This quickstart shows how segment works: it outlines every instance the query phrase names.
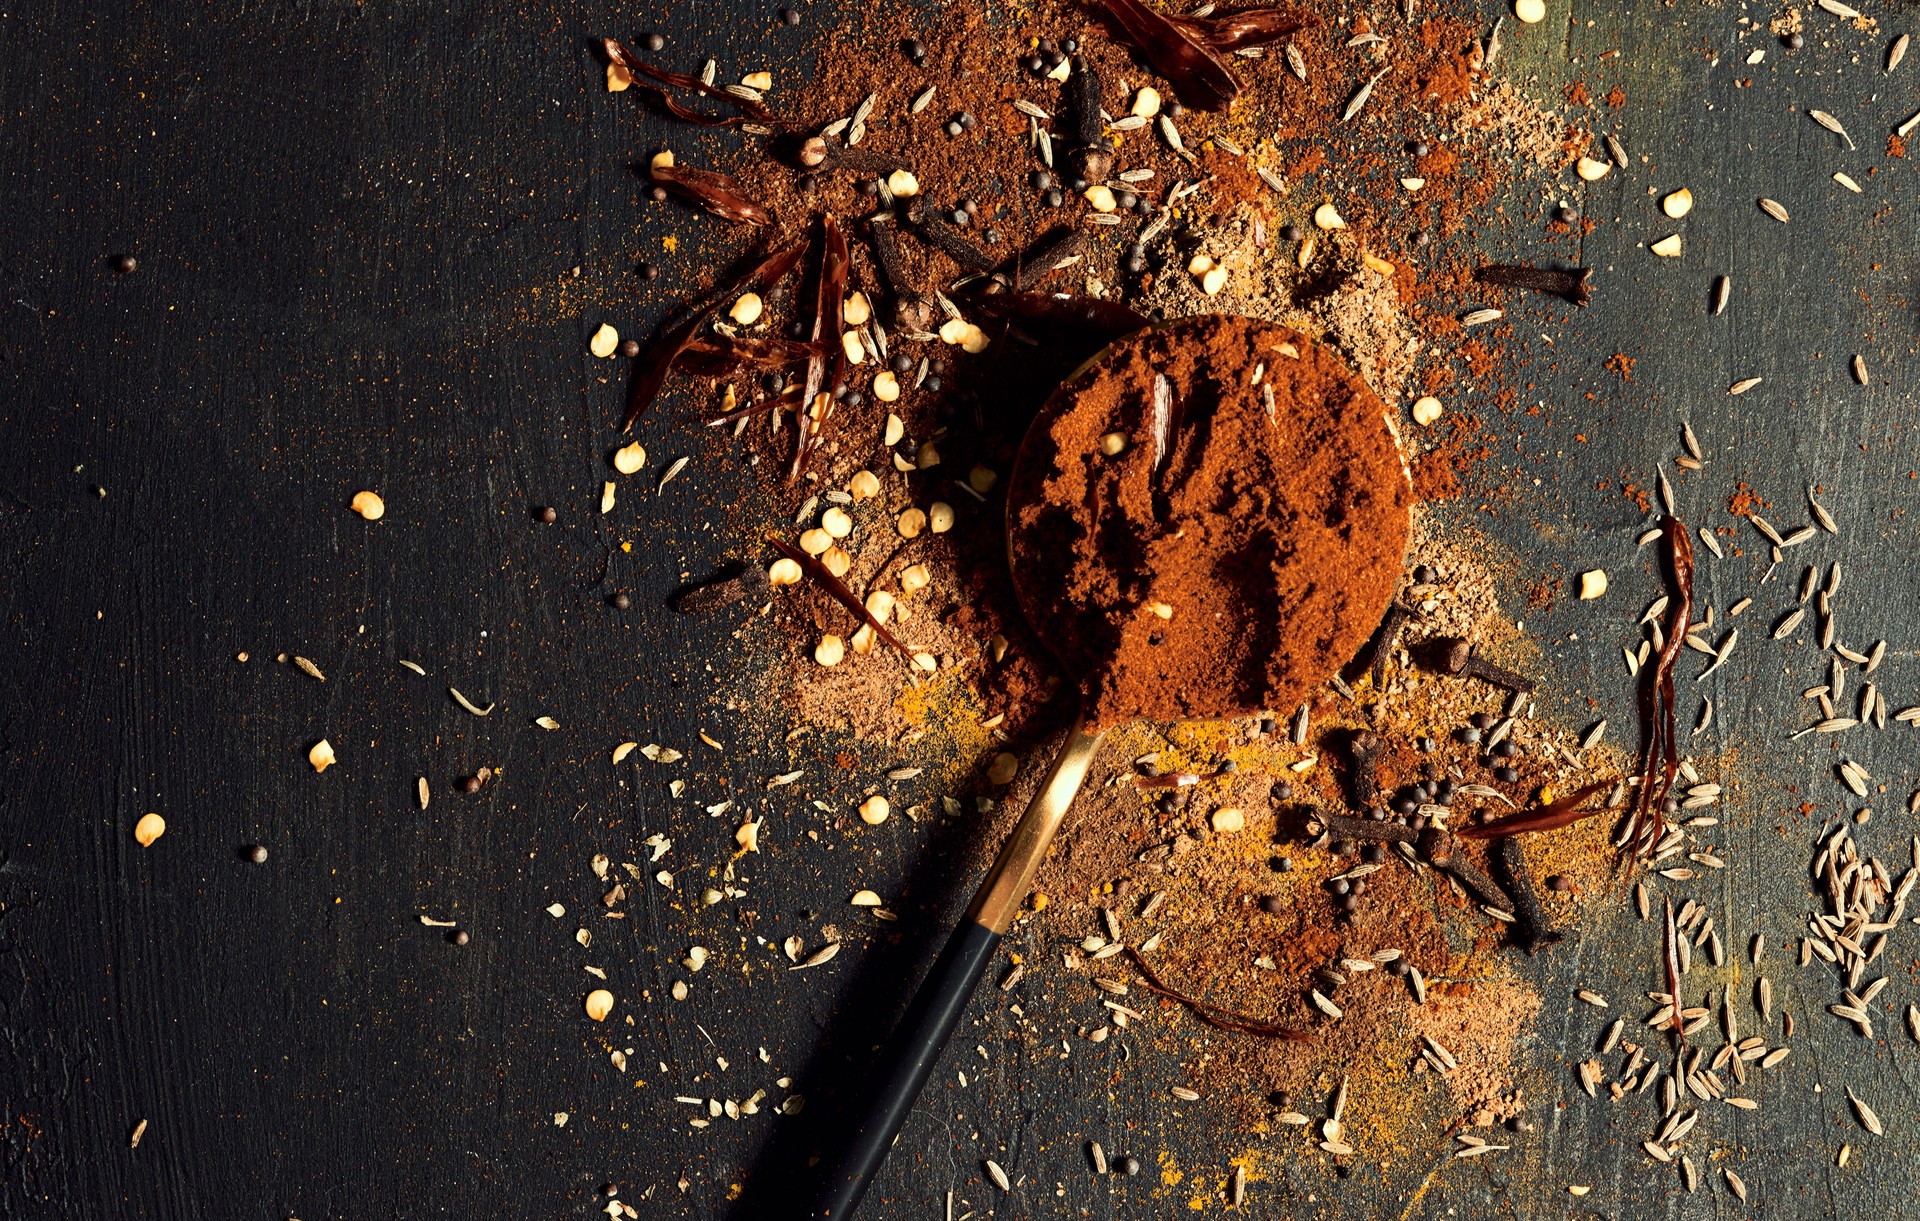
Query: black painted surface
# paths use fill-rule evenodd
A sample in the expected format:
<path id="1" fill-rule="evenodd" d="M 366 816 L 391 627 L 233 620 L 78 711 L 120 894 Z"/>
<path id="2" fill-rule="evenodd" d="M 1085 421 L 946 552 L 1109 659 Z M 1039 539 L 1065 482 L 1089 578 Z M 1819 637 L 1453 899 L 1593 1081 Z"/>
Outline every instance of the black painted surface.
<path id="1" fill-rule="evenodd" d="M 602 89 L 591 38 L 645 27 L 641 10 L 267 2 L 216 12 L 182 6 L 17 6 L 0 15 L 0 600 L 7 630 L 0 662 L 0 1213 L 26 1217 L 588 1215 L 603 1181 L 651 1216 L 767 1215 L 787 1202 L 825 1106 L 776 1120 L 777 1077 L 818 1101 L 852 1077 L 972 883 L 956 826 L 856 840 L 800 800 L 784 801 L 743 875 L 751 898 L 706 909 L 695 898 L 731 853 L 734 821 L 698 809 L 805 766 L 795 797 L 840 803 L 826 744 L 748 719 L 769 642 L 659 609 L 667 592 L 738 545 L 758 478 L 665 407 L 642 432 L 654 457 L 697 456 L 673 490 L 596 513 L 620 377 L 583 350 L 600 320 L 635 335 L 731 245 L 716 225 L 641 209 L 629 166 L 662 130 Z M 1566 193 L 1602 224 L 1585 244 L 1599 292 L 1584 314 L 1529 302 L 1537 415 L 1499 417 L 1487 490 L 1457 505 L 1518 559 L 1514 607 L 1559 668 L 1564 716 L 1632 724 L 1618 651 L 1653 584 L 1647 556 L 1628 559 L 1644 518 L 1602 481 L 1647 480 L 1691 419 L 1713 462 L 1681 483 L 1683 513 L 1719 526 L 1742 478 L 1797 522 L 1802 485 L 1820 481 L 1843 528 L 1790 558 L 1846 561 L 1843 638 L 1892 642 L 1882 679 L 1896 708 L 1916 696 L 1912 353 L 1910 172 L 1883 153 L 1886 131 L 1920 104 L 1920 77 L 1876 71 L 1905 10 L 1884 10 L 1871 38 L 1815 12 L 1808 47 L 1790 56 L 1764 33 L 1735 39 L 1731 11 L 1602 4 L 1551 46 L 1565 9 L 1511 48 L 1506 71 L 1554 87 L 1571 62 L 1628 92 L 1617 125 L 1639 166 Z M 1118 1040 L 1097 1052 L 1026 1032 L 1000 992 L 982 995 L 877 1187 L 872 1216 L 943 1216 L 947 1191 L 1002 1216 L 1165 1216 L 1216 1200 L 1230 1154 L 1268 1150 L 1251 1197 L 1271 1215 L 1699 1216 L 1736 1210 L 1719 1185 L 1690 1198 L 1637 1151 L 1653 1113 L 1586 1102 L 1571 1079 L 1605 1022 L 1568 999 L 1576 985 L 1606 991 L 1629 1022 L 1657 976 L 1646 926 L 1609 915 L 1566 951 L 1527 965 L 1549 997 L 1529 1057 L 1541 1131 L 1509 1156 L 1454 1164 L 1440 1135 L 1346 1181 L 1274 1138 L 1240 1138 L 1166 1102 L 1181 1066 Z M 1896 930 L 1877 1043 L 1825 1016 L 1831 974 L 1774 970 L 1801 1032 L 1754 1114 L 1714 1110 L 1702 1164 L 1734 1166 L 1773 1215 L 1898 1214 L 1911 1193 L 1910 947 Z M 1724 814 L 1728 870 L 1689 887 L 1732 934 L 1788 942 L 1813 904 L 1802 878 L 1819 818 L 1854 806 L 1833 780 L 1830 742 L 1783 740 L 1822 669 L 1809 647 L 1767 647 L 1758 628 L 1788 601 L 1795 562 L 1758 588 L 1761 545 L 1746 531 L 1740 558 L 1703 562 L 1703 599 L 1758 598 L 1741 652 L 1705 685 L 1719 713 L 1698 754 L 1736 749 L 1742 796 Z M 675 8 L 675 60 L 803 71 L 767 4 Z M 753 938 L 817 931 L 861 884 L 898 898 L 899 924 L 859 928 L 835 963 L 796 975 Z M 1899 728 L 1845 744 L 1888 788 L 1861 839 L 1901 862 L 1913 750 Z M 643 863 L 652 831 L 672 835 L 676 891 L 640 880 L 625 924 L 598 916 L 592 853 Z M 1524 584 L 1602 564 L 1615 574 L 1609 601 L 1522 611 Z M 610 744 L 629 739 L 688 750 L 689 798 L 672 800 L 660 773 L 608 767 Z M 761 1114 L 695 1131 L 675 1094 L 736 1099 L 769 1089 Z M 581 1017 L 588 962 L 606 969 L 622 1006 L 605 1028 Z M 1092 1180 L 1085 1140 L 1147 1162 L 1138 1180 Z M 1646 187 L 1691 186 L 1701 205 L 1679 226 L 1656 213 Z M 1845 1083 L 1873 1098 L 1892 1135 L 1866 1138 L 1846 1113 Z M 716 951 L 685 1004 L 665 995 L 692 943 Z M 1531 231 L 1515 219 L 1488 227 L 1489 252 L 1525 254 Z M 372 527 L 343 509 L 358 488 L 379 488 L 389 515 Z M 142 851 L 129 832 L 148 809 L 169 819 L 166 838 Z M 1804 108 L 1833 111 L 1862 145 L 1850 154 Z M 979 1170 L 991 1156 L 1024 1183 L 1000 1198 Z M 1711 277 L 1734 274 L 1733 307 L 1708 318 Z M 1686 256 L 1656 261 L 1643 245 L 1678 227 Z M 449 683 L 499 708 L 478 721 L 445 696 Z M 316 777 L 303 753 L 325 735 L 341 763 Z M 503 776 L 472 798 L 454 784 L 484 763 Z M 457 920 L 474 939 L 456 948 L 418 915 Z M 1012 1001 L 1039 1015 L 1068 1003 L 1040 989 Z M 1638 359 L 1631 383 L 1600 370 L 1614 350 Z M 314 659 L 324 685 L 273 659 L 282 651 Z M 1753 206 L 1765 194 L 1793 211 L 1783 227 Z M 666 269 L 646 290 L 629 273 L 644 257 Z M 1846 374 L 1856 350 L 1875 372 L 1865 389 Z"/>

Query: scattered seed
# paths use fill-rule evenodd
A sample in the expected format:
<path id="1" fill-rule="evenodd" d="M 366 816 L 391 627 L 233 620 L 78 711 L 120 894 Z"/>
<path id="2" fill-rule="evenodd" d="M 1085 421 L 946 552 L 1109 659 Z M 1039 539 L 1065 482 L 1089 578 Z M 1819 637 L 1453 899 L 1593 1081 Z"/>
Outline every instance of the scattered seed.
<path id="1" fill-rule="evenodd" d="M 1771 217 L 1784 224 L 1790 222 L 1790 216 L 1786 208 L 1777 201 L 1763 197 L 1758 200 L 1759 207 Z"/>
<path id="2" fill-rule="evenodd" d="M 1840 136 L 1846 143 L 1850 151 L 1855 149 L 1855 145 L 1841 123 L 1831 115 L 1823 110 L 1814 109 L 1808 111 L 1809 117 L 1824 128 Z"/>
<path id="3" fill-rule="evenodd" d="M 1885 1135 L 1880 1119 L 1871 1107 L 1848 1088 L 1846 1094 L 1853 1107 L 1862 1126 L 1871 1133 L 1877 1136 Z"/>
<path id="4" fill-rule="evenodd" d="M 1728 391 L 1728 395 L 1738 395 L 1743 394 L 1762 383 L 1764 379 L 1758 376 L 1738 380 L 1731 384 Z"/>
<path id="5" fill-rule="evenodd" d="M 455 688 L 449 687 L 449 691 L 452 696 L 461 707 L 476 716 L 485 717 L 496 707 L 496 703 L 490 703 L 483 709 L 477 706 Z"/>
<path id="6" fill-rule="evenodd" d="M 1389 70 L 1383 67 L 1358 88 L 1341 115 L 1342 122 L 1351 120 L 1367 103 L 1375 85 Z"/>
<path id="7" fill-rule="evenodd" d="M 1007 1173 L 997 1162 L 989 1159 L 985 1161 L 984 1166 L 991 1181 L 1003 1192 L 1010 1192 L 1011 1186 Z"/>
<path id="8" fill-rule="evenodd" d="M 1829 533 L 1838 534 L 1837 523 L 1830 513 L 1814 498 L 1810 489 L 1807 499 L 1810 510 L 1821 528 Z"/>
<path id="9" fill-rule="evenodd" d="M 1727 306 L 1730 294 L 1730 276 L 1720 275 L 1716 282 L 1712 312 L 1715 317 L 1722 314 Z"/>

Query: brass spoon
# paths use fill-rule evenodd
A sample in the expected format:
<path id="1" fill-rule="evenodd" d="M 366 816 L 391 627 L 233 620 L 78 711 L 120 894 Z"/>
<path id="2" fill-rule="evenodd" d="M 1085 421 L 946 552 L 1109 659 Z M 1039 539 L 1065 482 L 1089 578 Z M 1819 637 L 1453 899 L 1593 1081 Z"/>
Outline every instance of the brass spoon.
<path id="1" fill-rule="evenodd" d="M 1104 735 L 1088 731 L 1084 700 L 1048 771 L 977 892 L 965 916 L 925 978 L 874 1067 L 875 1094 L 828 1181 L 826 1197 L 808 1216 L 826 1221 L 851 1219 L 928 1079 L 1003 936 L 1013 922 L 1052 841 L 1067 814 Z M 1074 387 L 1087 372 L 1117 350 L 1175 322 L 1117 340 L 1073 371 L 1050 397 L 1024 435 L 1010 488 L 1021 488 L 1020 471 L 1051 424 L 1075 406 Z M 1034 603 L 1017 567 L 1012 573 L 1016 596 L 1036 629 L 1057 628 L 1051 608 Z M 1020 517 L 1008 506 L 1010 536 Z"/>

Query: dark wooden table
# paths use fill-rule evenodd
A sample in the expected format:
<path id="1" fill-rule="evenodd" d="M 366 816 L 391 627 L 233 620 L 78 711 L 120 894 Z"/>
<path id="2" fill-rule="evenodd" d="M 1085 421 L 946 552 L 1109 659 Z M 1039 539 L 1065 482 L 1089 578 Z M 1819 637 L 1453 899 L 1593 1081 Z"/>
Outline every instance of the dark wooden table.
<path id="1" fill-rule="evenodd" d="M 886 1024 L 975 858 L 931 832 L 813 843 L 801 800 L 848 798 L 825 779 L 835 743 L 746 726 L 759 664 L 722 622 L 671 616 L 663 598 L 734 546 L 753 472 L 709 457 L 665 493 L 601 518 L 596 499 L 622 379 L 583 350 L 600 320 L 640 336 L 723 243 L 698 242 L 642 292 L 630 272 L 662 239 L 629 167 L 654 130 L 602 87 L 592 39 L 648 25 L 595 7 L 265 2 L 246 6 L 18 5 L 0 15 L 0 608 L 0 1214 L 23 1217 L 589 1216 L 607 1182 L 646 1216 L 769 1216 L 791 1200 L 827 1105 Z M 1592 307 L 1530 346 L 1538 414 L 1491 419 L 1496 448 L 1460 513 L 1564 594 L 1526 622 L 1557 673 L 1550 700 L 1565 717 L 1633 724 L 1618 651 L 1655 584 L 1622 479 L 1646 483 L 1692 421 L 1711 461 L 1678 483 L 1689 520 L 1719 525 L 1741 480 L 1797 525 L 1810 482 L 1841 521 L 1757 588 L 1765 547 L 1703 565 L 1702 596 L 1722 608 L 1759 588 L 1750 644 L 1706 684 L 1719 715 L 1690 749 L 1729 756 L 1740 786 L 1721 841 L 1734 867 L 1688 887 L 1728 928 L 1789 943 L 1814 907 L 1806 872 L 1820 820 L 1851 811 L 1828 739 L 1785 740 L 1822 668 L 1814 650 L 1759 647 L 1803 561 L 1846 560 L 1843 637 L 1891 642 L 1880 677 L 1896 708 L 1915 700 L 1916 609 L 1911 172 L 1884 152 L 1888 131 L 1920 103 L 1920 66 L 1878 72 L 1907 10 L 1878 7 L 1872 36 L 1814 9 L 1803 50 L 1734 27 L 1741 11 L 1598 2 L 1552 45 L 1531 36 L 1504 69 L 1551 94 L 1575 70 L 1627 92 L 1616 127 L 1637 165 L 1566 193 L 1600 224 L 1584 245 L 1600 287 Z M 1603 1024 L 1570 997 L 1577 983 L 1626 999 L 1652 988 L 1645 928 L 1608 905 L 1571 951 L 1523 965 L 1547 995 L 1524 1081 L 1541 1124 L 1513 1156 L 1450 1163 L 1445 1140 L 1400 1152 L 1392 1176 L 1276 1154 L 1249 1196 L 1259 1216 L 1742 1216 L 1716 1172 L 1734 1166 L 1770 1216 L 1904 1215 L 1913 1195 L 1913 932 L 1896 930 L 1872 1042 L 1821 1012 L 1838 994 L 1830 972 L 1779 970 L 1800 1031 L 1759 1112 L 1715 1114 L 1699 1195 L 1640 1154 L 1651 1113 L 1588 1104 L 1571 1076 Z M 1237 1136 L 1164 1105 L 1179 1065 L 1024 1028 L 989 990 L 902 1138 L 872 1216 L 958 1215 L 1140 1217 L 1215 1210 Z M 607 755 L 619 740 L 677 746 L 694 796 L 757 792 L 768 774 L 812 768 L 766 851 L 739 867 L 749 899 L 704 908 L 735 827 Z M 893 939 L 862 932 L 836 962 L 799 977 L 768 967 L 739 911 L 785 934 L 859 884 L 907 897 Z M 767 1 L 676 7 L 679 60 L 806 70 Z M 1887 787 L 1860 838 L 1897 865 L 1907 858 L 1910 728 L 1852 736 L 1844 748 Z M 639 879 L 625 924 L 596 918 L 590 954 L 573 937 L 601 894 L 591 855 L 644 862 L 650 833 L 671 835 L 675 889 Z M 702 434 L 670 403 L 646 432 L 654 463 L 703 451 Z M 768 1089 L 759 1114 L 695 1130 L 676 1095 L 742 1099 Z M 604 967 L 623 1005 L 606 1028 L 582 1020 L 585 963 Z M 1138 1180 L 1094 1179 L 1086 1140 L 1147 1162 Z M 1701 203 L 1681 226 L 1657 216 L 1647 188 L 1691 187 Z M 716 950 L 688 1002 L 667 998 L 692 943 Z M 1597 605 L 1571 599 L 1573 573 L 1608 566 L 1618 593 Z M 1875 1098 L 1889 1135 L 1861 1133 L 1840 1090 Z M 144 851 L 130 833 L 142 812 L 164 813 L 167 835 Z M 363 486 L 386 497 L 377 526 L 343 509 Z M 1527 253 L 1526 232 L 1494 224 L 1488 253 Z M 1024 1181 L 1004 1197 L 984 1183 L 985 1157 Z M 324 735 L 341 761 L 317 777 L 303 756 Z M 783 1077 L 818 1106 L 776 1117 Z M 1680 227 L 1684 257 L 1655 259 L 1646 244 Z M 1807 119 L 1808 107 L 1839 117 L 1859 151 Z M 499 707 L 480 720 L 450 700 L 448 685 Z M 1710 318 L 1711 282 L 1732 274 L 1732 307 Z M 480 795 L 454 789 L 481 764 L 501 773 Z M 1630 382 L 1602 370 L 1616 350 L 1635 358 Z M 1787 204 L 1786 226 L 1755 207 L 1762 195 Z M 462 948 L 421 914 L 471 930 Z M 324 684 L 275 658 L 310 657 Z"/>

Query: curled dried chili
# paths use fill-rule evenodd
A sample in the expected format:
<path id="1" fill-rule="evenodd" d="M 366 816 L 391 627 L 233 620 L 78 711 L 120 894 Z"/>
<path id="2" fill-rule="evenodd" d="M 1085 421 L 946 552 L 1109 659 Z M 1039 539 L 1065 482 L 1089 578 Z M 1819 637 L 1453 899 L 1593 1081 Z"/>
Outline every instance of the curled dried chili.
<path id="1" fill-rule="evenodd" d="M 771 286 L 797 267 L 804 248 L 797 245 L 768 255 L 714 293 L 712 302 L 675 325 L 659 333 L 637 359 L 629 391 L 627 411 L 621 426 L 623 431 L 630 428 L 657 396 L 674 364 L 695 342 L 701 331 L 735 291 L 755 282 Z"/>
<path id="2" fill-rule="evenodd" d="M 1240 92 L 1240 84 L 1221 56 L 1192 34 L 1137 0 L 1104 0 L 1107 11 L 1145 55 L 1156 71 L 1168 79 L 1181 101 L 1197 110 L 1226 111 Z"/>
<path id="3" fill-rule="evenodd" d="M 695 204 L 711 214 L 730 221 L 763 225 L 773 225 L 774 215 L 765 206 L 749 198 L 739 181 L 724 173 L 687 166 L 662 164 L 650 167 L 649 174 L 652 181 Z"/>
<path id="4" fill-rule="evenodd" d="M 785 557 L 793 560 L 807 576 L 819 584 L 828 594 L 863 621 L 866 626 L 872 629 L 878 639 L 911 658 L 913 652 L 889 632 L 850 589 L 815 557 L 789 542 L 776 536 L 770 536 L 769 542 Z"/>
<path id="5" fill-rule="evenodd" d="M 822 253 L 816 289 L 815 311 L 809 338 L 816 348 L 809 359 L 800 403 L 796 444 L 788 475 L 789 484 L 798 480 L 812 450 L 816 447 L 833 410 L 832 385 L 839 380 L 844 367 L 845 351 L 832 341 L 838 335 L 843 314 L 850 257 L 845 237 L 834 216 L 822 217 Z"/>
<path id="6" fill-rule="evenodd" d="M 1218 17 L 1199 18 L 1164 15 L 1151 9 L 1139 0 L 1104 0 L 1109 13 L 1173 87 L 1183 103 L 1201 110 L 1226 110 L 1240 93 L 1241 85 L 1224 58 L 1239 49 L 1270 44 L 1300 30 L 1319 24 L 1316 17 L 1302 10 L 1280 7 L 1250 9 Z"/>
<path id="7" fill-rule="evenodd" d="M 1131 947 L 1127 947 L 1125 953 L 1141 975 L 1143 984 L 1148 990 L 1184 1006 L 1202 1022 L 1217 1029 L 1297 1042 L 1315 1042 L 1314 1037 L 1309 1033 L 1265 1022 L 1181 993 L 1162 982 L 1147 964 L 1142 956 Z"/>
<path id="8" fill-rule="evenodd" d="M 673 117 L 705 127 L 736 127 L 744 125 L 750 118 L 764 124 L 777 126 L 782 124 L 762 103 L 708 84 L 699 78 L 658 68 L 639 60 L 632 52 L 616 39 L 603 39 L 603 46 L 610 61 L 623 68 L 634 78 L 634 87 L 656 102 Z M 739 115 L 715 115 L 693 110 L 677 100 L 663 86 L 681 89 L 720 101 L 744 113 Z"/>
<path id="9" fill-rule="evenodd" d="M 1589 799 L 1607 788 L 1610 782 L 1600 781 L 1583 787 L 1572 793 L 1541 806 L 1521 811 L 1499 820 L 1457 830 L 1453 833 L 1460 838 L 1497 838 L 1557 829 L 1571 825 L 1600 812 L 1598 809 L 1586 810 L 1579 808 Z"/>
<path id="10" fill-rule="evenodd" d="M 1662 517 L 1663 567 L 1669 594 L 1664 643 L 1653 666 L 1641 668 L 1638 700 L 1642 742 L 1640 783 L 1635 815 L 1637 831 L 1635 853 L 1644 857 L 1661 838 L 1661 821 L 1655 816 L 1658 806 L 1671 790 L 1678 763 L 1674 674 L 1690 623 L 1693 603 L 1693 552 L 1688 530 L 1675 516 Z"/>

